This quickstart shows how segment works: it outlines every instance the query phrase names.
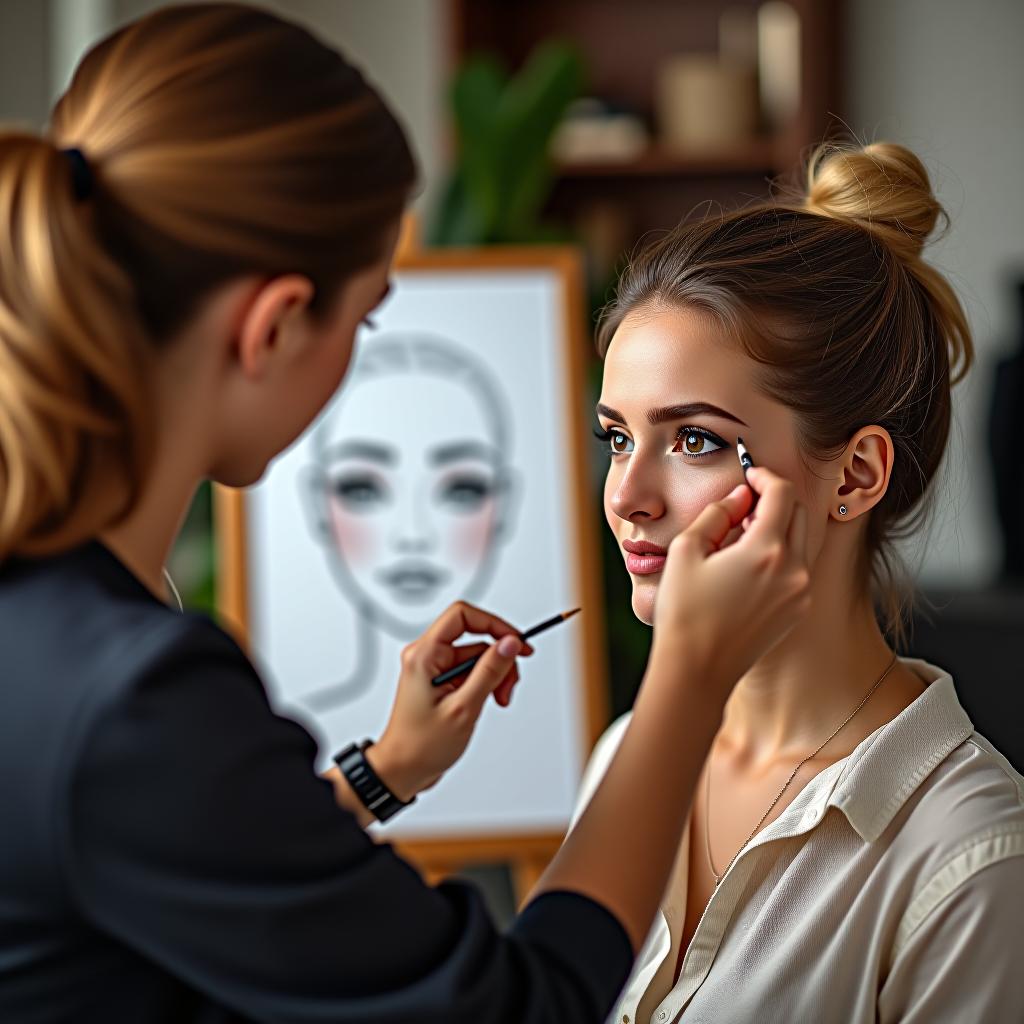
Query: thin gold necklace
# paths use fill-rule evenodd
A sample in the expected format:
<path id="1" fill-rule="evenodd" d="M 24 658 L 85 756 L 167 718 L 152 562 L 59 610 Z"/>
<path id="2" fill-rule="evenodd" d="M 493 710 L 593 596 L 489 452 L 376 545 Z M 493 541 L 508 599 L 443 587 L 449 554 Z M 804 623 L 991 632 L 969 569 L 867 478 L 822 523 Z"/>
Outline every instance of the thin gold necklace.
<path id="1" fill-rule="evenodd" d="M 793 771 L 785 785 L 781 789 L 741 847 L 733 857 L 721 875 L 716 872 L 712 859 L 709 840 L 710 794 L 710 756 L 706 770 L 706 796 L 704 818 L 704 832 L 707 861 L 715 880 L 716 889 L 741 851 L 754 836 L 804 764 L 811 759 L 849 723 L 886 678 L 898 661 L 895 653 L 886 668 L 854 710 L 846 719 L 817 749 L 802 760 Z"/>
<path id="2" fill-rule="evenodd" d="M 184 613 L 183 603 L 179 592 L 168 570 L 165 566 L 163 569 L 163 575 L 171 593 L 173 596 L 177 605 L 179 613 Z"/>

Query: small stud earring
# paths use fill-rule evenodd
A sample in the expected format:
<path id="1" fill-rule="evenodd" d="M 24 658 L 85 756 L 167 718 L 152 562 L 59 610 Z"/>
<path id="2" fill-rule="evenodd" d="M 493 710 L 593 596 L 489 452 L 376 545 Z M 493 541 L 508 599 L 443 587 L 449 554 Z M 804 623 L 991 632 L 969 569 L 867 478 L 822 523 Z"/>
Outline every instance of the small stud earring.
<path id="1" fill-rule="evenodd" d="M 844 504 L 839 507 L 839 514 L 843 516 L 847 515 L 847 508 Z"/>

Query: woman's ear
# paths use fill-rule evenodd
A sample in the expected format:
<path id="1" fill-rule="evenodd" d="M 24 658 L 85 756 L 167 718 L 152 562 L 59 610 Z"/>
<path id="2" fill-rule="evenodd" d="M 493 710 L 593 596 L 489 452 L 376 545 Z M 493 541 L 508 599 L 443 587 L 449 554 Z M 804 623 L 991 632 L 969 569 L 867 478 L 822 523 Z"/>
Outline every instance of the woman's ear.
<path id="1" fill-rule="evenodd" d="M 251 297 L 241 312 L 236 334 L 238 364 L 247 377 L 258 379 L 264 376 L 276 356 L 283 351 L 288 354 L 297 347 L 295 342 L 300 342 L 305 328 L 302 318 L 313 298 L 314 286 L 307 277 L 295 273 L 276 277 L 266 282 Z"/>
<path id="2" fill-rule="evenodd" d="M 870 425 L 860 429 L 851 439 L 839 460 L 840 482 L 835 494 L 830 518 L 842 522 L 851 521 L 868 512 L 883 498 L 887 490 L 893 466 L 894 448 L 891 436 L 885 428 L 877 425 Z"/>

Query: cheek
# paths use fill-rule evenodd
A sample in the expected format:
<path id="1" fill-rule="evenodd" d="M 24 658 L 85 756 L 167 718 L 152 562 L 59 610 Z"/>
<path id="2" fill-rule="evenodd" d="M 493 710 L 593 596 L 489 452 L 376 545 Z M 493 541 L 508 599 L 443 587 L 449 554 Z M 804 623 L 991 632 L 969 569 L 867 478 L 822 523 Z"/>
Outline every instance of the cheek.
<path id="1" fill-rule="evenodd" d="M 465 571 L 470 570 L 483 561 L 492 542 L 497 515 L 497 506 L 494 500 L 486 500 L 473 514 L 466 516 L 450 516 L 445 523 L 445 539 L 444 548 L 449 562 L 454 568 Z"/>
<path id="2" fill-rule="evenodd" d="M 683 465 L 666 475 L 660 498 L 664 503 L 664 518 L 678 532 L 688 527 L 707 505 L 725 497 L 742 479 L 738 469 L 734 472 L 726 468 Z M 614 510 L 612 502 L 618 482 L 618 474 L 613 471 L 606 476 L 604 491 L 604 512 L 609 527 L 615 532 L 624 521 Z"/>
<path id="3" fill-rule="evenodd" d="M 318 410 L 322 409 L 338 391 L 348 370 L 353 352 L 355 339 L 354 332 L 349 331 L 325 340 L 315 358 L 310 359 L 308 365 L 308 376 L 303 393 L 307 395 L 316 396 Z"/>
<path id="4" fill-rule="evenodd" d="M 336 501 L 330 501 L 329 506 L 329 519 L 331 536 L 335 546 L 342 557 L 353 569 L 358 569 L 371 565 L 376 561 L 379 544 L 378 536 L 379 532 L 374 526 L 372 518 L 354 516 L 348 512 Z"/>
<path id="5" fill-rule="evenodd" d="M 833 507 L 832 500 L 833 495 L 820 493 L 816 488 L 809 488 L 802 492 L 798 484 L 798 499 L 807 509 L 807 548 L 810 561 L 812 566 L 825 543 L 830 513 Z"/>
<path id="6" fill-rule="evenodd" d="M 724 471 L 713 471 L 696 467 L 685 467 L 680 472 L 673 474 L 668 483 L 665 496 L 666 515 L 680 531 L 691 524 L 707 505 L 724 497 L 737 485 L 732 473 Z"/>

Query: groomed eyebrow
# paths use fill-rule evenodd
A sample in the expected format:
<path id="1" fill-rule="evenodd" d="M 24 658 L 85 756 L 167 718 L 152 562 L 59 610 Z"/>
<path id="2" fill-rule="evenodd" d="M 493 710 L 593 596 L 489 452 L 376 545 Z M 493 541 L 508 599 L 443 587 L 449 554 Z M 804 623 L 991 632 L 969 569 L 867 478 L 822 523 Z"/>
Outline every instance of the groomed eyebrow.
<path id="1" fill-rule="evenodd" d="M 695 402 L 652 409 L 647 412 L 648 423 L 653 426 L 672 421 L 688 419 L 696 416 L 711 415 L 732 421 L 744 427 L 749 426 L 746 422 L 724 409 L 706 402 Z M 618 411 L 597 402 L 596 412 L 604 417 L 626 424 L 626 418 Z"/>
<path id="2" fill-rule="evenodd" d="M 325 449 L 323 456 L 325 460 L 332 461 L 350 458 L 360 458 L 388 465 L 397 464 L 397 453 L 392 447 L 376 442 L 360 440 L 349 440 L 332 445 Z"/>
<path id="3" fill-rule="evenodd" d="M 456 442 L 439 446 L 432 449 L 428 456 L 428 462 L 433 465 L 466 459 L 475 459 L 492 463 L 497 461 L 498 455 L 493 447 L 479 442 L 471 441 Z"/>

